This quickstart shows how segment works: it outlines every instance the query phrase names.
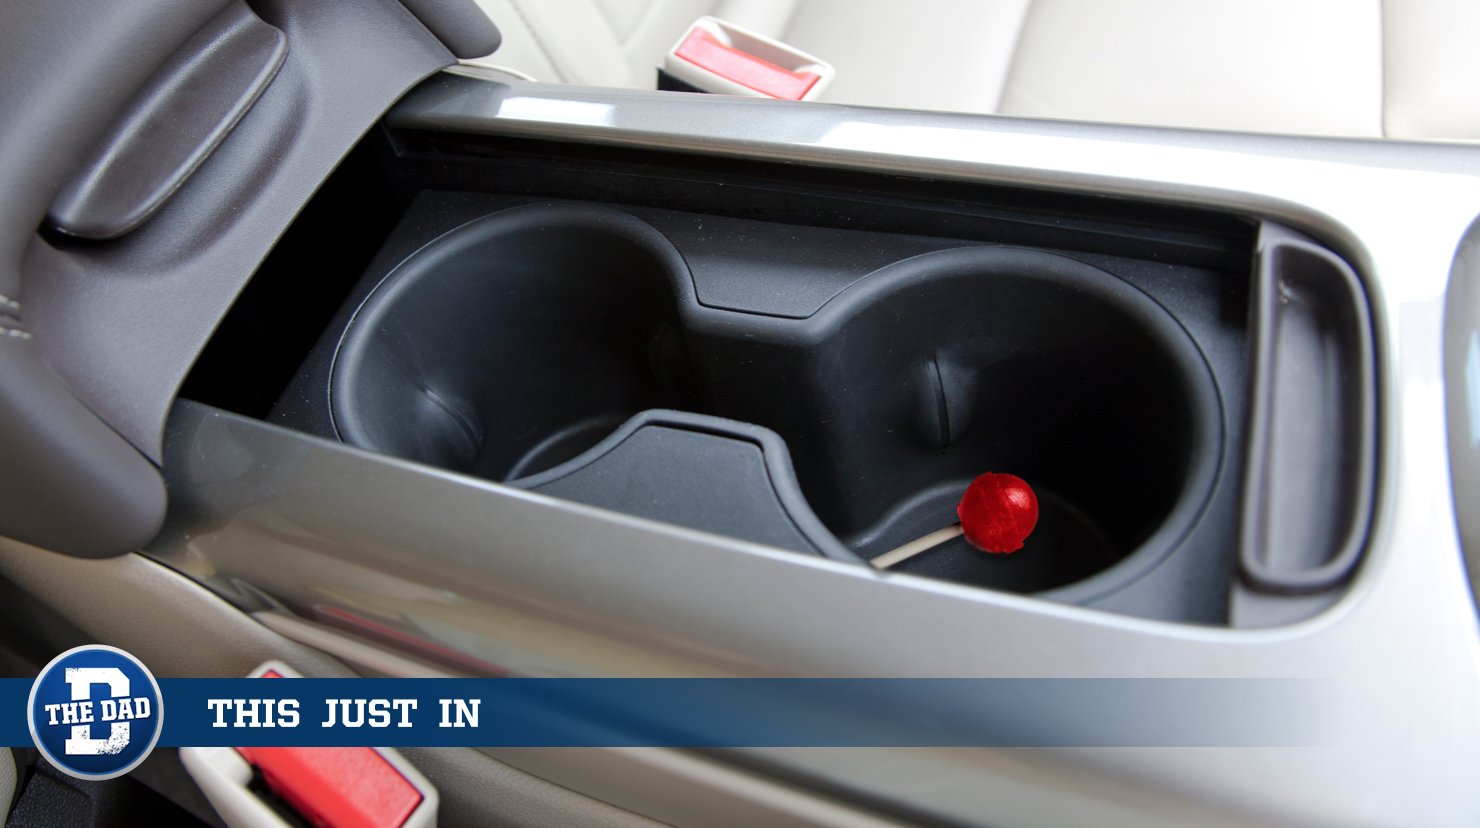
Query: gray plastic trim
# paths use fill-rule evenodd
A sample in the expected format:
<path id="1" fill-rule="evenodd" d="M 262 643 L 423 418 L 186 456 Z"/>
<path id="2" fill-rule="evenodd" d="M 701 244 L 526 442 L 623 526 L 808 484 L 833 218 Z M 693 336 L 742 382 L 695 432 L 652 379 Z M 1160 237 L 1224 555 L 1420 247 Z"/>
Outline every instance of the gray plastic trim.
<path id="1" fill-rule="evenodd" d="M 1466 232 L 1454 257 L 1444 309 L 1444 375 L 1446 391 L 1447 433 L 1455 513 L 1469 576 L 1471 595 L 1480 603 L 1480 221 L 1476 221 Z"/>
<path id="2" fill-rule="evenodd" d="M 1287 817 L 1346 814 L 1357 789 L 1379 792 L 1380 802 L 1433 815 L 1393 780 L 1392 743 L 1438 753 L 1417 772 L 1458 786 L 1458 775 L 1480 770 L 1480 741 L 1448 741 L 1455 720 L 1480 699 L 1480 674 L 1467 662 L 1469 640 L 1440 602 L 1361 601 L 1293 630 L 1215 630 L 1131 619 L 992 591 L 966 588 L 775 550 L 599 510 L 359 450 L 190 403 L 176 408 L 166 466 L 172 492 L 171 519 L 150 553 L 230 595 L 246 582 L 297 610 L 339 606 L 430 643 L 522 675 L 1195 676 L 1325 677 L 1346 688 L 1316 728 L 1340 751 L 1046 751 L 1044 761 L 1076 767 L 1071 774 L 1138 773 L 1185 793 L 1252 785 L 1266 793 L 1300 791 L 1275 809 Z M 971 790 L 1009 790 L 991 764 L 1001 751 L 947 751 L 934 773 L 956 780 L 946 801 L 920 797 L 921 776 L 879 777 L 866 751 L 854 765 L 835 752 L 787 754 L 786 761 L 796 774 L 823 773 L 845 788 L 869 777 L 868 795 L 973 824 L 1027 824 L 998 818 L 1021 807 L 1019 799 L 975 798 Z M 1464 809 L 1459 785 L 1443 807 Z M 1412 636 L 1426 641 L 1421 650 L 1404 643 Z M 1407 703 L 1413 715 L 1390 715 Z"/>
<path id="3" fill-rule="evenodd" d="M 0 482 L 0 534 L 71 554 L 90 556 L 118 554 L 146 541 L 163 517 L 164 491 L 156 469 L 95 415 L 45 360 L 46 303 L 32 302 L 33 279 L 21 279 L 25 258 L 58 185 L 81 159 L 123 105 L 165 59 L 223 7 L 225 2 L 189 3 L 166 0 L 122 4 L 81 0 L 0 4 L 0 173 L 0 395 L 0 456 L 7 458 Z"/>
<path id="4" fill-rule="evenodd" d="M 1366 542 L 1371 515 L 1376 465 L 1376 382 L 1370 316 L 1364 291 L 1352 268 L 1330 252 L 1277 225 L 1266 223 L 1261 233 L 1252 296 L 1253 340 L 1251 358 L 1253 390 L 1239 555 L 1243 574 L 1252 586 L 1272 593 L 1309 594 L 1332 588 L 1352 571 Z"/>
<path id="5" fill-rule="evenodd" d="M 296 644 L 265 627 L 181 574 L 140 555 L 128 555 L 102 560 L 80 560 L 0 538 L 0 575 L 18 585 L 76 626 L 93 641 L 125 649 L 142 660 L 160 677 L 243 677 L 264 660 L 280 659 L 307 675 L 322 677 L 350 677 L 355 675 L 340 662 L 318 650 Z"/>
<path id="6" fill-rule="evenodd" d="M 872 813 L 795 786 L 702 755 L 675 749 L 645 747 L 575 748 L 484 748 L 479 751 L 508 765 L 573 790 L 679 828 L 737 828 L 741 826 L 765 826 L 769 828 L 902 828 L 909 823 Z"/>
<path id="7" fill-rule="evenodd" d="M 327 4 L 266 0 L 253 8 L 292 45 L 276 78 L 231 132 L 146 224 L 114 241 L 82 244 L 43 239 L 35 232 L 60 185 L 157 68 L 225 7 L 226 3 L 60 1 L 0 6 L 0 175 L 0 363 L 0 453 L 7 457 L 6 475 L 0 482 L 0 534 L 79 557 L 117 555 L 138 547 L 155 532 L 164 513 L 164 489 L 156 468 L 163 418 L 178 386 L 217 323 L 276 238 L 359 136 L 410 86 L 453 58 L 396 0 Z"/>
<path id="8" fill-rule="evenodd" d="M 161 68 L 59 192 L 48 211 L 48 221 L 63 233 L 89 239 L 110 239 L 133 230 L 153 215 L 225 138 L 256 101 L 279 70 L 288 51 L 284 33 L 258 19 L 241 0 L 235 1 L 197 33 Z"/>
<path id="9" fill-rule="evenodd" d="M 666 828 L 663 824 L 580 794 L 509 766 L 469 748 L 408 748 L 400 748 L 401 753 L 434 783 L 442 797 L 437 824 L 443 828 L 549 828 L 553 826 L 580 826 L 584 828 Z"/>
<path id="10" fill-rule="evenodd" d="M 501 46 L 502 34 L 474 0 L 401 0 L 408 10 L 437 37 L 441 40 L 456 57 L 463 59 L 483 57 L 493 53 Z"/>

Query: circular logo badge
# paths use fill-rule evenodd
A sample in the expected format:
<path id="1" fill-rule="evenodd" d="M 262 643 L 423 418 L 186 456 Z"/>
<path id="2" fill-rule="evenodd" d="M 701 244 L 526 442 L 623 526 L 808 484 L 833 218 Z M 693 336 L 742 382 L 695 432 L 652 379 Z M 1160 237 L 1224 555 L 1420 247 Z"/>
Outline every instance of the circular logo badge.
<path id="1" fill-rule="evenodd" d="M 46 666 L 32 685 L 27 712 L 29 728 L 37 748 L 60 770 L 77 778 L 103 780 L 123 775 L 141 763 L 154 747 L 161 733 L 163 712 L 159 688 L 152 674 L 140 661 L 122 650 L 104 645 L 87 645 L 63 652 Z"/>

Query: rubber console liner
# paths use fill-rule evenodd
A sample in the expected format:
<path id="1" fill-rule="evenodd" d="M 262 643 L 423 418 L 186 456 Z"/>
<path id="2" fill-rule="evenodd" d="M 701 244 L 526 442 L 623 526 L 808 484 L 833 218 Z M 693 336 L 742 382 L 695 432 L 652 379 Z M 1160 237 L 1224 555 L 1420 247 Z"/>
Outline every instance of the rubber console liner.
<path id="1" fill-rule="evenodd" d="M 785 443 L 772 431 L 756 426 L 701 414 L 655 409 L 638 413 L 595 447 L 549 470 L 513 481 L 512 485 L 550 495 L 626 513 L 731 536 L 784 549 L 822 555 L 840 560 L 859 562 L 858 556 L 840 544 L 814 516 L 799 489 Z"/>
<path id="2" fill-rule="evenodd" d="M 846 559 L 869 558 L 954 521 L 955 502 L 975 474 L 1008 471 L 1030 481 L 1041 499 L 1040 524 L 1019 554 L 987 556 L 955 540 L 900 565 L 897 570 L 1090 605 L 1121 592 L 1193 546 L 1194 566 L 1226 570 L 1231 552 L 1227 521 L 1205 521 L 1228 452 L 1225 404 L 1204 353 L 1177 318 L 1136 286 L 1088 263 L 1043 251 L 942 239 L 787 226 L 674 212 L 434 192 L 420 195 L 270 416 L 273 421 L 377 451 L 608 508 L 799 551 Z M 1228 579 L 1210 575 L 1155 589 L 1174 604 L 1222 607 Z M 654 484 L 664 463 L 672 469 L 667 485 Z M 756 433 L 779 435 L 769 451 Z"/>

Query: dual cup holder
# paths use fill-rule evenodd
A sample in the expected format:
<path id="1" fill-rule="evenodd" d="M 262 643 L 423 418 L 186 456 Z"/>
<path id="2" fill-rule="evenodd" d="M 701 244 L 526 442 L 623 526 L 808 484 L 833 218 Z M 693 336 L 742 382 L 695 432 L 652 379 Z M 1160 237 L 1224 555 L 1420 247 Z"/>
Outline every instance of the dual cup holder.
<path id="1" fill-rule="evenodd" d="M 859 562 L 955 522 L 955 505 L 972 478 L 986 471 L 1011 473 L 1031 483 L 1039 498 L 1041 519 L 1022 550 L 990 556 L 957 539 L 896 566 L 897 570 L 981 586 L 1071 600 L 1091 582 L 1099 592 L 1138 578 L 1180 544 L 1208 502 L 1223 450 L 1223 412 L 1208 364 L 1180 323 L 1144 293 L 1104 270 L 1050 252 L 998 246 L 957 247 L 903 258 L 858 278 L 801 319 L 703 305 L 683 254 L 654 226 L 621 210 L 581 204 L 535 204 L 508 209 L 462 224 L 407 257 L 368 292 L 334 342 L 328 381 L 332 426 L 341 439 L 356 446 L 582 502 L 797 551 Z"/>

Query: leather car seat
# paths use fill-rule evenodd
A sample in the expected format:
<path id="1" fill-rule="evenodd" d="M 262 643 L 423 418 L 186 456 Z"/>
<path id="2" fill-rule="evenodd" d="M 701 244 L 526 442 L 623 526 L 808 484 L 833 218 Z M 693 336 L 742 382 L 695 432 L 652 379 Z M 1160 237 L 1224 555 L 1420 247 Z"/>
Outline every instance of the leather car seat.
<path id="1" fill-rule="evenodd" d="M 653 89 L 655 67 L 692 20 L 708 13 L 790 43 L 833 63 L 839 76 L 822 100 L 848 104 L 1271 133 L 1421 139 L 1480 140 L 1480 51 L 1472 47 L 1472 33 L 1480 30 L 1480 3 L 1467 0 L 926 0 L 909 4 L 849 0 L 477 0 L 505 34 L 505 48 L 482 63 L 507 67 L 547 81 Z"/>

